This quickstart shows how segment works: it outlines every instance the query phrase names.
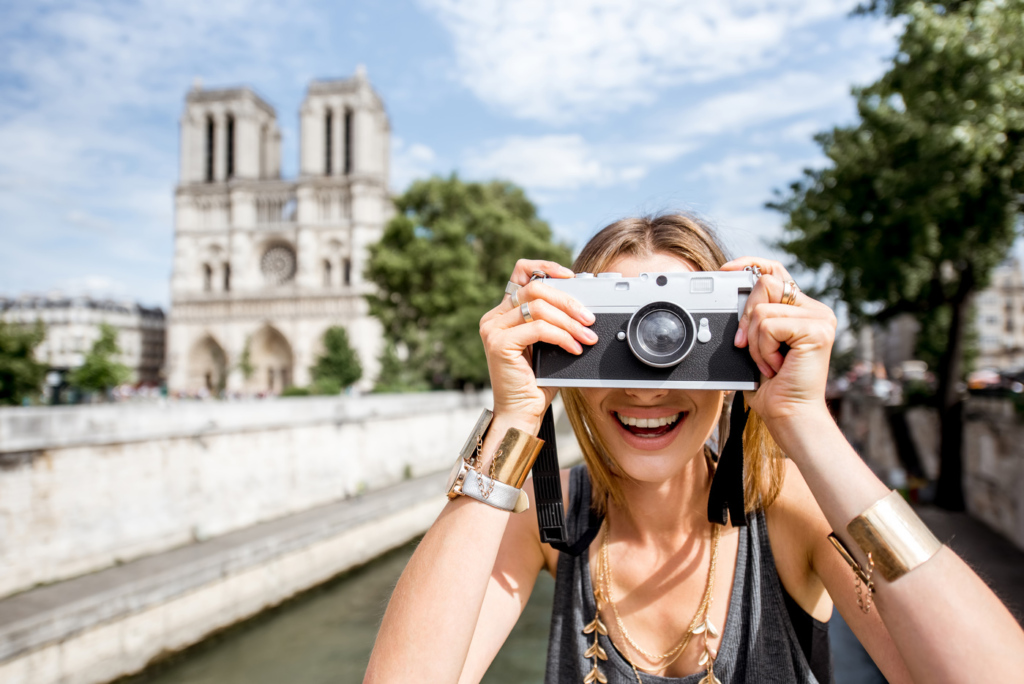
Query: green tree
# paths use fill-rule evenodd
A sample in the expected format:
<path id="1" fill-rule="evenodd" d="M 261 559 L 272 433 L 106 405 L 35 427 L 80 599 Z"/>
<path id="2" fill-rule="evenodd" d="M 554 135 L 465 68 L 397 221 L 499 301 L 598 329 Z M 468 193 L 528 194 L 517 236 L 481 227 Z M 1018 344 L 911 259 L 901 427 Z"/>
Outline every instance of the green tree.
<path id="1" fill-rule="evenodd" d="M 488 381 L 486 361 L 479 335 L 479 319 L 501 299 L 507 281 L 518 258 L 547 259 L 568 265 L 572 254 L 566 245 L 553 243 L 551 227 L 537 216 L 537 210 L 521 189 L 510 183 L 497 181 L 486 183 L 464 182 L 453 175 L 447 178 L 435 177 L 415 182 L 395 203 L 398 213 L 389 223 L 379 244 L 372 246 L 366 277 L 378 286 L 378 293 L 368 296 L 371 312 L 381 320 L 390 344 L 403 344 L 409 353 L 405 365 L 434 388 L 460 387 L 468 383 L 483 385 Z"/>
<path id="2" fill-rule="evenodd" d="M 401 360 L 394 344 L 388 342 L 380 358 L 380 372 L 373 391 L 381 393 L 396 392 L 415 392 L 429 390 L 430 386 L 421 373 Z"/>
<path id="3" fill-rule="evenodd" d="M 824 291 L 843 298 L 855 323 L 870 319 L 882 321 L 905 311 L 918 316 L 924 329 L 945 336 L 937 369 L 941 433 L 941 470 L 937 500 L 952 509 L 963 508 L 961 450 L 962 424 L 957 386 L 961 375 L 971 295 L 987 284 L 992 268 L 1005 257 L 1018 233 L 1024 178 L 1024 43 L 1021 39 L 1024 1 L 923 3 L 892 0 L 867 5 L 907 21 L 892 67 L 876 84 L 855 91 L 860 123 L 821 134 L 816 138 L 832 165 L 807 172 L 772 206 L 786 214 L 788 234 L 781 245 L 806 267 L 823 273 Z"/>
<path id="4" fill-rule="evenodd" d="M 313 391 L 320 394 L 338 394 L 342 389 L 351 385 L 362 377 L 362 367 L 357 354 L 350 346 L 346 330 L 339 326 L 332 326 L 325 331 L 322 340 L 325 351 L 310 370 L 313 378 Z"/>
<path id="5" fill-rule="evenodd" d="M 117 330 L 109 324 L 100 324 L 100 337 L 93 345 L 91 350 L 86 356 L 82 365 L 71 372 L 68 378 L 70 384 L 82 390 L 104 393 L 110 389 L 128 381 L 132 371 L 125 365 L 112 359 L 121 352 L 117 340 Z"/>
<path id="6" fill-rule="evenodd" d="M 253 376 L 255 372 L 255 367 L 252 362 L 251 357 L 251 336 L 246 341 L 237 363 L 237 367 L 246 381 L 250 380 Z"/>
<path id="7" fill-rule="evenodd" d="M 27 399 L 39 394 L 48 366 L 37 361 L 34 356 L 35 350 L 45 337 L 45 330 L 41 322 L 32 327 L 20 326 L 0 321 L 0 404 L 13 405 L 20 405 Z"/>

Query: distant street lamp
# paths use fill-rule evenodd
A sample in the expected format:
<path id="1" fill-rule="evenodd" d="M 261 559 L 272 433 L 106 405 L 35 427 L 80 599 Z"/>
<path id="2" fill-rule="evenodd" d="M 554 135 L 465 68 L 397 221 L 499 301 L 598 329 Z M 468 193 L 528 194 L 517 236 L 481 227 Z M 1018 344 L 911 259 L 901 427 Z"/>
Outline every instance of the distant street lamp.
<path id="1" fill-rule="evenodd" d="M 60 405 L 60 387 L 63 382 L 62 374 L 54 369 L 47 373 L 45 380 L 46 384 L 50 389 L 51 405 Z"/>

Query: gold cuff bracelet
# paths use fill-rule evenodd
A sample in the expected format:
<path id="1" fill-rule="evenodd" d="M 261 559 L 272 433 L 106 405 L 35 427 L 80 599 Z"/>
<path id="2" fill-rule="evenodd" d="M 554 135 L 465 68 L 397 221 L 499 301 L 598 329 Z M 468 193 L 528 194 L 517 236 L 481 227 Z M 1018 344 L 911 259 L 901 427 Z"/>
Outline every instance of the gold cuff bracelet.
<path id="1" fill-rule="evenodd" d="M 850 522 L 846 530 L 861 549 L 873 562 L 874 566 L 888 582 L 894 581 L 931 558 L 943 546 L 897 491 L 892 491 Z"/>
<path id="2" fill-rule="evenodd" d="M 544 444 L 544 440 L 516 428 L 509 428 L 494 455 L 490 468 L 490 478 L 521 490 L 525 480 L 539 453 Z"/>

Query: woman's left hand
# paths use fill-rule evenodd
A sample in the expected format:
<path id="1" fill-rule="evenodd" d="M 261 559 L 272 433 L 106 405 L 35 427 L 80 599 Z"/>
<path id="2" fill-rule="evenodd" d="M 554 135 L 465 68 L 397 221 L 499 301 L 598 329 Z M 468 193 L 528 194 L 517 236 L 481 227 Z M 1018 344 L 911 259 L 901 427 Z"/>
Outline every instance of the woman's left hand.
<path id="1" fill-rule="evenodd" d="M 774 424 L 807 415 L 809 411 L 826 411 L 825 394 L 830 359 L 837 321 L 833 311 L 826 305 L 798 291 L 792 304 L 781 304 L 786 282 L 793 280 L 785 267 L 778 261 L 752 257 L 742 257 L 722 265 L 722 271 L 735 271 L 757 265 L 763 273 L 748 298 L 735 339 L 736 347 L 747 347 L 762 375 L 760 388 L 755 392 L 747 392 L 747 402 L 766 422 L 771 430 Z M 782 345 L 789 347 L 784 356 Z"/>

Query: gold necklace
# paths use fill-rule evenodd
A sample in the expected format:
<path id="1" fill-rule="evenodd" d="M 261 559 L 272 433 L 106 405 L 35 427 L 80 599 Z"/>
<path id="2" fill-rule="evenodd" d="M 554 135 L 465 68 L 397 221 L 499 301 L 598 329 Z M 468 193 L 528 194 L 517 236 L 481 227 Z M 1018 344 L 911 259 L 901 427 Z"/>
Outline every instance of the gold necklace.
<path id="1" fill-rule="evenodd" d="M 606 520 L 598 567 L 598 575 L 594 590 L 597 608 L 594 620 L 583 629 L 585 634 L 594 634 L 594 643 L 585 654 L 585 658 L 593 658 L 593 667 L 584 680 L 584 684 L 606 683 L 607 679 L 597 664 L 597 660 L 607 660 L 607 654 L 598 642 L 598 634 L 608 635 L 607 629 L 600 619 L 601 606 L 606 603 L 611 607 L 620 632 L 631 648 L 652 662 L 667 661 L 652 668 L 641 667 L 635 664 L 626 651 L 622 653 L 631 666 L 639 684 L 643 684 L 638 671 L 654 674 L 665 670 L 681 656 L 693 635 L 704 635 L 704 652 L 699 660 L 701 666 L 707 665 L 708 672 L 699 684 L 721 684 L 713 672 L 713 663 L 718 654 L 708 645 L 709 637 L 719 637 L 719 631 L 711 621 L 709 615 L 710 605 L 712 601 L 721 527 L 712 523 L 712 552 L 705 592 L 701 602 L 687 630 L 675 647 L 662 655 L 654 655 L 644 649 L 630 636 L 611 596 L 612 576 L 608 548 L 610 533 L 610 525 Z"/>

